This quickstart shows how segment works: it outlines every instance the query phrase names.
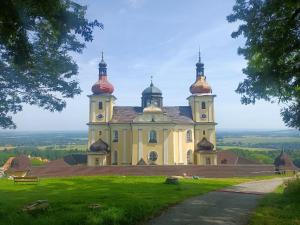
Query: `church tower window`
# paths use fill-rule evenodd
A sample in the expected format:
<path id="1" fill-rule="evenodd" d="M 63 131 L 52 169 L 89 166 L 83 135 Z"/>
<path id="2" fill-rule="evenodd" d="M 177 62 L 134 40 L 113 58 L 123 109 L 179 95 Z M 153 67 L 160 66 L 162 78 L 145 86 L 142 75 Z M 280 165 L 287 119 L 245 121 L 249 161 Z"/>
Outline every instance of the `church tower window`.
<path id="1" fill-rule="evenodd" d="M 149 143 L 157 143 L 157 134 L 155 130 L 151 130 L 149 134 Z"/>
<path id="2" fill-rule="evenodd" d="M 206 109 L 206 103 L 204 102 L 201 103 L 201 108 L 204 109 Z"/>
<path id="3" fill-rule="evenodd" d="M 98 106 L 99 110 L 102 110 L 103 109 L 103 105 L 102 101 L 100 101 Z"/>

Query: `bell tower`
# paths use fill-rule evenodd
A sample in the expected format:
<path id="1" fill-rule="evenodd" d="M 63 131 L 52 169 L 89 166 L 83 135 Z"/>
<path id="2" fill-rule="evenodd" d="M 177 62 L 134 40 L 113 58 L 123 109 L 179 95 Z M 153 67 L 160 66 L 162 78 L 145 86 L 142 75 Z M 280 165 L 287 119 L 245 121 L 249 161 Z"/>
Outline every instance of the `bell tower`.
<path id="1" fill-rule="evenodd" d="M 198 61 L 196 64 L 196 81 L 190 86 L 190 90 L 191 94 L 187 99 L 191 108 L 193 119 L 195 123 L 195 129 L 194 136 L 195 144 L 194 148 L 196 153 L 198 165 L 217 165 L 216 146 L 216 138 L 215 125 L 216 127 L 214 112 L 214 99 L 217 95 L 212 94 L 212 90 L 211 87 L 206 80 L 206 76 L 204 74 L 204 65 L 201 61 L 201 56 L 199 51 Z"/>
<path id="2" fill-rule="evenodd" d="M 112 94 L 114 90 L 114 88 L 112 84 L 108 81 L 107 76 L 107 65 L 104 60 L 103 55 L 103 51 L 102 54 L 102 58 L 99 64 L 99 80 L 92 86 L 92 90 L 93 94 L 88 96 L 90 99 L 90 112 L 89 121 L 90 123 L 97 122 L 101 122 L 105 123 L 109 122 L 112 118 L 113 114 L 113 109 L 114 103 L 116 99 Z"/>
<path id="3" fill-rule="evenodd" d="M 198 61 L 196 64 L 196 80 L 190 87 L 190 91 L 192 95 L 188 97 L 189 105 L 191 106 L 192 110 L 193 120 L 198 123 L 213 123 L 215 122 L 214 113 L 214 97 L 216 97 L 217 96 L 212 94 L 212 90 L 210 86 L 207 82 L 206 80 L 206 76 L 204 74 L 204 65 L 201 61 L 200 50 L 199 52 L 199 56 Z"/>
<path id="4" fill-rule="evenodd" d="M 109 144 L 110 142 L 109 129 L 108 122 L 112 119 L 114 103 L 116 99 L 112 94 L 114 90 L 113 85 L 108 81 L 107 76 L 107 65 L 104 60 L 102 51 L 102 56 L 101 60 L 99 64 L 99 78 L 97 82 L 92 86 L 92 95 L 88 96 L 90 101 L 89 116 L 89 124 L 88 149 L 87 154 L 88 166 L 100 166 L 110 164 L 110 148 Z"/>

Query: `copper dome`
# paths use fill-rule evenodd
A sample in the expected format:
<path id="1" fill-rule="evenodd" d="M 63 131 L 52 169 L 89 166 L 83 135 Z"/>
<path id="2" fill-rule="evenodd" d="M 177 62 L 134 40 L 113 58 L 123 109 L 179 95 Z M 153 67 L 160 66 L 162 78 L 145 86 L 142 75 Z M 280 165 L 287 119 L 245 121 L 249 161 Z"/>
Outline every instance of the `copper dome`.
<path id="1" fill-rule="evenodd" d="M 207 83 L 206 78 L 205 76 L 198 76 L 195 82 L 195 83 L 190 86 L 190 92 L 193 94 L 204 94 L 208 93 L 206 94 L 212 93 L 212 90 L 209 84 Z"/>
<path id="2" fill-rule="evenodd" d="M 95 94 L 105 94 L 103 93 L 112 94 L 114 90 L 114 89 L 113 85 L 107 80 L 107 76 L 100 76 L 99 80 L 92 86 L 92 92 Z"/>

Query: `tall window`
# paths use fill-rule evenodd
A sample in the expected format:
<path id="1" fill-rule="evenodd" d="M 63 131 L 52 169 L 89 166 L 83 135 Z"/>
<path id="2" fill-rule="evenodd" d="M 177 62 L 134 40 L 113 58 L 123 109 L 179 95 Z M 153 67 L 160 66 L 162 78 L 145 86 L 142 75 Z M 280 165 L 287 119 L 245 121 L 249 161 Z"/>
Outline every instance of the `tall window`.
<path id="1" fill-rule="evenodd" d="M 157 143 L 157 134 L 155 130 L 151 130 L 149 134 L 149 143 Z"/>
<path id="2" fill-rule="evenodd" d="M 202 109 L 206 109 L 206 103 L 204 102 L 202 102 L 201 107 Z"/>
<path id="3" fill-rule="evenodd" d="M 190 130 L 188 130 L 186 134 L 186 142 L 192 142 L 192 131 Z"/>
<path id="4" fill-rule="evenodd" d="M 99 110 L 102 110 L 103 109 L 103 105 L 102 101 L 100 101 L 98 106 Z"/>
<path id="5" fill-rule="evenodd" d="M 207 134 L 206 133 L 204 129 L 203 131 L 203 135 Z"/>
<path id="6" fill-rule="evenodd" d="M 118 153 L 116 149 L 114 152 L 114 157 L 113 161 L 114 163 L 112 164 L 117 165 L 118 163 Z"/>
<path id="7" fill-rule="evenodd" d="M 118 132 L 119 131 L 115 130 L 113 132 L 113 142 L 118 142 Z"/>
<path id="8" fill-rule="evenodd" d="M 188 150 L 187 153 L 187 164 L 193 164 L 193 151 L 192 150 Z"/>

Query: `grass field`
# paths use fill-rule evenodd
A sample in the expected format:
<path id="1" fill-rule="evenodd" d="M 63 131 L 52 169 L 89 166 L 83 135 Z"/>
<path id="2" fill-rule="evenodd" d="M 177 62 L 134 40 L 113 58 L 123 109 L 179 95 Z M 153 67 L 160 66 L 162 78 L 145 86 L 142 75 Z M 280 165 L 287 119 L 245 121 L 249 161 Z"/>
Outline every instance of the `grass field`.
<path id="1" fill-rule="evenodd" d="M 219 179 L 201 179 L 197 180 L 189 179 L 180 180 L 180 185 L 172 185 L 164 184 L 165 177 L 128 177 L 115 176 L 111 177 L 88 177 L 56 178 L 42 179 L 37 185 L 13 184 L 13 181 L 5 179 L 0 179 L 0 224 L 3 225 L 69 225 L 122 224 L 122 225 L 139 223 L 158 213 L 168 206 L 179 202 L 186 198 L 204 193 L 249 180 L 245 178 Z M 46 199 L 50 202 L 50 207 L 48 211 L 32 214 L 33 215 L 22 212 L 22 207 L 26 204 L 40 199 Z M 88 208 L 88 204 L 97 203 L 102 205 L 102 210 L 92 210 Z"/>
<path id="2" fill-rule="evenodd" d="M 254 212 L 249 225 L 300 225 L 300 180 L 297 181 L 295 181 L 289 184 L 285 190 L 283 186 L 279 187 L 274 193 L 269 194 L 261 200 L 259 207 Z"/>

